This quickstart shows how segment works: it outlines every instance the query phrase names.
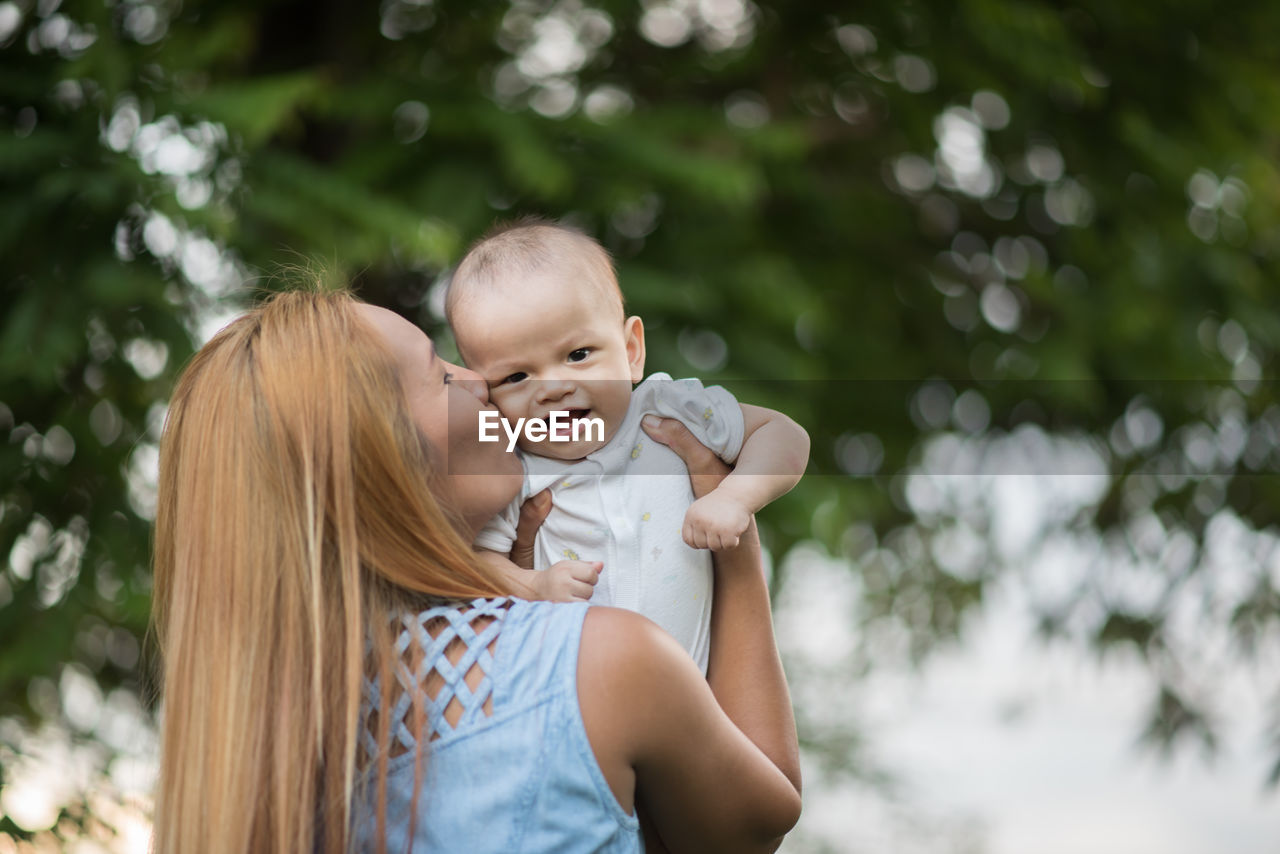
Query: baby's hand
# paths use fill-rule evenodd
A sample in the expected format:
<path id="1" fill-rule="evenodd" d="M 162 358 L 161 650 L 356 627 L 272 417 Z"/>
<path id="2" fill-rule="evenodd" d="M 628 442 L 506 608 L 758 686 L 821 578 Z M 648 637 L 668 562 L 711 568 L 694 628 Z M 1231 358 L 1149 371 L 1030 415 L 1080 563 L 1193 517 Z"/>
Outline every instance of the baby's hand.
<path id="1" fill-rule="evenodd" d="M 544 571 L 534 572 L 534 577 L 530 583 L 536 599 L 567 602 L 578 601 L 588 601 L 591 597 L 603 566 L 602 562 L 589 562 L 577 560 L 559 561 Z"/>
<path id="2" fill-rule="evenodd" d="M 736 547 L 742 534 L 747 530 L 751 520 L 751 512 L 738 501 L 722 494 L 719 490 L 714 490 L 691 504 L 686 514 L 682 531 L 684 542 L 694 548 L 705 548 L 715 551 Z"/>

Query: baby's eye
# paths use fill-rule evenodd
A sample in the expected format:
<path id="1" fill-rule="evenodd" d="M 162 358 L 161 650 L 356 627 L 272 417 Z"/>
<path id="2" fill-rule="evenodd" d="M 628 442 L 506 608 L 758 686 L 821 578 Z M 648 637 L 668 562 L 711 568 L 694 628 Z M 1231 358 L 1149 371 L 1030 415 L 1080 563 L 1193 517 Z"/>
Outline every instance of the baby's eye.
<path id="1" fill-rule="evenodd" d="M 569 353 L 568 357 L 568 361 L 573 362 L 579 362 L 586 359 L 590 352 L 590 348 L 587 348 L 579 348 Z"/>
<path id="2" fill-rule="evenodd" d="M 453 375 L 451 372 L 445 372 L 443 376 L 443 385 L 450 385 Z"/>
<path id="3" fill-rule="evenodd" d="M 528 377 L 525 372 L 516 372 L 509 375 L 500 381 L 498 385 L 513 384 L 521 382 Z"/>

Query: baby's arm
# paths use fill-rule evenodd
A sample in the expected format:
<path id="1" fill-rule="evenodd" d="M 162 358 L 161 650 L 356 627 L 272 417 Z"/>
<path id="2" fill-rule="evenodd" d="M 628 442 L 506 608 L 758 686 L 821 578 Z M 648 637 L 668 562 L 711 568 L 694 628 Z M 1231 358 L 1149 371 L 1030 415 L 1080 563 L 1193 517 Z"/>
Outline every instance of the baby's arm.
<path id="1" fill-rule="evenodd" d="M 520 568 L 502 553 L 477 547 L 474 552 L 483 563 L 497 572 L 512 585 L 519 597 L 534 600 L 567 601 L 588 601 L 591 597 L 602 567 L 602 563 L 573 560 L 560 561 L 543 571 Z"/>
<path id="2" fill-rule="evenodd" d="M 682 533 L 686 543 L 695 548 L 708 548 L 714 551 L 737 546 L 740 537 L 747 528 L 753 514 L 794 487 L 807 467 L 810 443 L 807 432 L 787 416 L 769 409 L 743 404 L 744 441 L 733 472 L 715 489 L 692 504 L 686 515 Z"/>

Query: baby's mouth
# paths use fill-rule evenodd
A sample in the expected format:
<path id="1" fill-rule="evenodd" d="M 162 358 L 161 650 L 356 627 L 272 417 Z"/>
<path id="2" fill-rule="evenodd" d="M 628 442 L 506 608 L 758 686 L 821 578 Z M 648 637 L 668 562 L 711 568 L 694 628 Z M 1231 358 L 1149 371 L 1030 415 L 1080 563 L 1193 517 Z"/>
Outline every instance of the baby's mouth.
<path id="1" fill-rule="evenodd" d="M 572 434 L 572 428 L 580 422 L 585 422 L 590 416 L 591 410 L 586 408 L 573 408 L 566 410 L 568 414 L 567 420 L 560 420 L 557 424 L 558 429 L 555 434 L 558 437 L 570 438 Z M 582 427 L 579 427 L 579 435 L 582 435 Z"/>

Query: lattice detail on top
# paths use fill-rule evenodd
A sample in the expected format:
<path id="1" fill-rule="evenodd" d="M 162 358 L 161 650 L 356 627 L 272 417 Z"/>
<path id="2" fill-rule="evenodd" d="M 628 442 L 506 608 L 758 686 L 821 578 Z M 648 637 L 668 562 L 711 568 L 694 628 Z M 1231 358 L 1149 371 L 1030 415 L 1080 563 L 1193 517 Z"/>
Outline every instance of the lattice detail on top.
<path id="1" fill-rule="evenodd" d="M 431 742 L 454 731 L 459 731 L 492 714 L 492 682 L 493 656 L 502 620 L 510 603 L 508 599 L 478 600 L 464 606 L 443 606 L 400 618 L 402 628 L 394 644 L 398 660 L 395 670 L 397 684 L 390 691 L 389 726 L 389 750 L 393 757 L 415 749 L 423 732 Z M 361 729 L 361 742 L 369 758 L 377 756 L 378 711 L 382 703 L 380 679 L 365 679 L 364 688 L 366 719 Z M 416 693 L 424 699 L 423 709 L 415 711 L 412 700 Z M 425 710 L 426 721 L 420 720 Z"/>

